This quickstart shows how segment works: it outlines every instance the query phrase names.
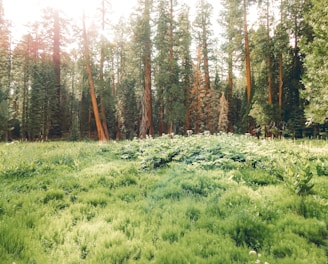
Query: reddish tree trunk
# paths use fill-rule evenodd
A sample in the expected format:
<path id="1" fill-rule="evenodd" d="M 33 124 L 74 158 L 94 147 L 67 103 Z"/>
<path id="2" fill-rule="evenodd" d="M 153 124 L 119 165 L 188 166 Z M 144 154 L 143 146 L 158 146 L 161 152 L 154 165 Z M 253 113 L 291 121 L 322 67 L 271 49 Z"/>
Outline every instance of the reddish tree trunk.
<path id="1" fill-rule="evenodd" d="M 150 0 L 145 0 L 144 18 L 146 23 L 145 34 L 145 38 L 144 55 L 143 53 L 144 59 L 144 89 L 142 109 L 142 117 L 140 129 L 140 138 L 144 138 L 148 135 L 153 135 L 152 111 L 152 103 L 151 80 L 151 50 L 150 27 Z"/>
<path id="2" fill-rule="evenodd" d="M 105 45 L 104 36 L 102 36 L 101 39 L 100 69 L 100 82 L 101 86 L 100 99 L 101 122 L 104 134 L 105 140 L 108 141 L 110 137 L 109 138 L 109 133 L 107 125 L 106 114 L 103 97 L 105 87 L 104 86 L 104 70 L 105 50 Z M 104 32 L 105 28 L 105 1 L 103 0 L 102 3 L 102 32 Z"/>
<path id="3" fill-rule="evenodd" d="M 278 104 L 280 109 L 282 109 L 282 105 L 283 91 L 283 56 L 282 52 L 280 52 L 279 57 L 279 85 L 278 100 Z M 281 0 L 280 5 L 281 7 L 280 12 L 281 16 L 280 19 L 281 25 L 283 22 L 283 17 L 282 4 L 282 0 Z"/>
<path id="4" fill-rule="evenodd" d="M 90 89 L 90 93 L 92 105 L 93 110 L 97 129 L 98 139 L 100 141 L 108 141 L 108 139 L 106 139 L 105 133 L 104 133 L 100 118 L 98 108 L 95 91 L 94 83 L 92 75 L 92 72 L 90 64 L 90 58 L 88 41 L 86 32 L 84 15 L 83 18 L 83 31 L 84 51 L 85 59 L 86 63 L 86 67 Z"/>
<path id="5" fill-rule="evenodd" d="M 170 0 L 170 14 L 169 33 L 169 59 L 170 67 L 171 81 L 174 77 L 174 66 L 173 47 L 173 0 Z M 173 99 L 171 95 L 168 99 L 169 101 L 169 106 L 167 109 L 168 113 L 168 117 L 167 132 L 169 135 L 172 133 L 173 124 L 172 107 L 173 102 L 174 98 Z"/>
<path id="6" fill-rule="evenodd" d="M 244 7 L 244 30 L 245 52 L 246 70 L 246 86 L 247 98 L 247 102 L 250 103 L 251 97 L 251 74 L 250 55 L 249 40 L 248 35 L 247 16 L 247 5 L 246 0 L 243 1 Z"/>
<path id="7" fill-rule="evenodd" d="M 210 85 L 209 66 L 208 50 L 207 39 L 207 33 L 206 29 L 205 18 L 204 17 L 203 26 L 203 50 L 204 70 L 205 90 L 206 110 L 206 126 L 207 130 L 211 130 L 210 117 L 210 110 L 211 112 L 210 105 Z"/>
<path id="8" fill-rule="evenodd" d="M 280 109 L 282 108 L 282 104 L 283 90 L 283 56 L 281 52 L 279 55 L 279 93 L 278 104 Z"/>
<path id="9" fill-rule="evenodd" d="M 270 106 L 273 102 L 272 95 L 272 80 L 271 63 L 271 53 L 270 36 L 270 32 L 269 13 L 269 8 L 270 4 L 268 0 L 267 2 L 267 71 L 268 89 L 268 103 Z"/>

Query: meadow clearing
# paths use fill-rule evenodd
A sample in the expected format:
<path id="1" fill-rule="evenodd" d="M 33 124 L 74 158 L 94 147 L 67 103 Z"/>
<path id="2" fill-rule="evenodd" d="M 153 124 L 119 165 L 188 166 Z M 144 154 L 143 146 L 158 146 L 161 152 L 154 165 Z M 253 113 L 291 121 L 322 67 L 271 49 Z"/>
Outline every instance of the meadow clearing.
<path id="1" fill-rule="evenodd" d="M 328 140 L 259 140 L 243 136 L 222 134 L 213 136 L 169 137 L 106 143 L 88 142 L 0 143 L 0 257 L 1 263 L 201 263 L 270 263 L 289 264 L 296 263 L 327 264 L 328 246 Z"/>

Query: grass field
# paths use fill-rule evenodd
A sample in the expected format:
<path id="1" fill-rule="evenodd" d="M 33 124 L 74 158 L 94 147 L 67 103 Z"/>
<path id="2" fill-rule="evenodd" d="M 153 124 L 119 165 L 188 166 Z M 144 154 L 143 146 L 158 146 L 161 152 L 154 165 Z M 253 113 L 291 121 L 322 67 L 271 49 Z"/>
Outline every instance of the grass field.
<path id="1" fill-rule="evenodd" d="M 220 135 L 146 139 L 104 144 L 92 142 L 60 142 L 0 144 L 0 263 L 166 263 L 270 263 L 287 264 L 296 263 L 327 264 L 328 250 L 328 141 L 261 140 L 233 135 Z"/>

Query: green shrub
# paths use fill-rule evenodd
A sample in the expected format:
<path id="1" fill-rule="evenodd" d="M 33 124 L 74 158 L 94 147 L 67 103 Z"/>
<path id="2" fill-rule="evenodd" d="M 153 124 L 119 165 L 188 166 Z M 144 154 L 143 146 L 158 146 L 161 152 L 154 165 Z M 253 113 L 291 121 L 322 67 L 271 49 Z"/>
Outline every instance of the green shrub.
<path id="1" fill-rule="evenodd" d="M 118 142 L 114 144 L 51 142 L 45 143 L 0 145 L 0 183 L 2 188 L 0 198 L 0 254 L 2 263 L 50 263 L 54 261 L 61 263 L 223 263 L 253 263 L 257 261 L 282 264 L 299 263 L 326 263 L 327 253 L 328 192 L 325 172 L 327 144 L 311 147 L 312 143 L 293 141 L 259 141 L 239 136 L 220 135 L 207 137 L 201 136 L 150 139 Z M 165 165 L 161 168 L 140 170 L 141 160 L 163 158 Z M 119 154 L 129 150 L 131 158 L 117 160 L 113 153 Z M 306 179 L 307 173 L 313 177 L 307 182 L 295 182 L 298 174 L 300 179 Z M 306 187 L 297 192 L 297 188 L 303 185 Z M 248 254 L 255 249 L 257 254 Z"/>
<path id="2" fill-rule="evenodd" d="M 15 257 L 23 257 L 24 252 L 26 249 L 28 245 L 27 246 L 27 241 L 24 239 L 28 236 L 26 236 L 26 232 L 20 228 L 18 230 L 17 222 L 12 222 L 14 223 L 1 223 L 0 228 L 0 250 L 3 249 L 5 254 L 13 255 Z"/>
<path id="3" fill-rule="evenodd" d="M 299 203 L 299 205 L 297 211 L 298 214 L 305 217 L 306 218 L 315 218 L 321 220 L 327 220 L 328 218 L 328 204 L 323 200 L 315 197 L 309 196 L 305 196 L 307 197 L 302 197 L 302 198 Z"/>
<path id="4" fill-rule="evenodd" d="M 115 192 L 116 197 L 117 197 L 121 200 L 128 203 L 136 201 L 142 198 L 142 193 L 141 193 L 139 188 L 135 186 L 128 186 L 124 188 L 122 188 L 120 189 Z"/>
<path id="5" fill-rule="evenodd" d="M 136 142 L 131 142 L 130 144 L 126 144 L 122 146 L 121 147 L 117 153 L 120 157 L 121 159 L 128 160 L 136 160 L 140 154 L 141 150 L 138 141 Z"/>
<path id="6" fill-rule="evenodd" d="M 5 203 L 4 202 L 0 200 L 0 217 L 3 215 L 7 214 L 6 213 Z"/>
<path id="7" fill-rule="evenodd" d="M 174 184 L 168 184 L 167 186 L 163 187 L 159 187 L 155 189 L 151 195 L 151 197 L 157 200 L 163 199 L 180 200 L 184 195 L 183 191 L 180 186 L 178 186 Z"/>
<path id="8" fill-rule="evenodd" d="M 87 203 L 95 207 L 100 206 L 98 207 L 105 208 L 107 205 L 107 200 L 109 200 L 105 197 L 100 196 L 97 196 L 93 197 L 89 199 L 88 199 Z"/>
<path id="9" fill-rule="evenodd" d="M 115 185 L 114 180 L 112 177 L 102 176 L 98 179 L 97 184 L 98 185 L 99 185 L 103 187 L 111 189 L 114 188 Z"/>
<path id="10" fill-rule="evenodd" d="M 302 164 L 298 161 L 292 159 L 292 160 L 289 161 L 284 163 L 284 165 L 280 164 L 277 169 L 278 173 L 279 174 L 280 174 L 287 186 L 294 192 L 299 195 L 304 195 L 309 194 L 314 185 L 312 182 L 313 174 L 311 166 L 309 163 Z"/>
<path id="11" fill-rule="evenodd" d="M 162 239 L 165 241 L 167 241 L 172 244 L 172 243 L 177 242 L 178 242 L 179 238 L 179 231 L 177 230 L 168 229 L 164 231 L 163 231 L 161 235 Z"/>
<path id="12" fill-rule="evenodd" d="M 319 160 L 316 165 L 316 169 L 318 177 L 319 176 L 328 176 L 328 164 L 327 160 Z"/>
<path id="13" fill-rule="evenodd" d="M 212 186 L 210 181 L 204 177 L 197 177 L 199 178 L 187 180 L 182 182 L 181 184 L 181 188 L 189 194 L 193 196 L 199 195 L 202 196 L 207 197 Z"/>
<path id="14" fill-rule="evenodd" d="M 11 179 L 17 179 L 31 177 L 35 176 L 37 173 L 37 166 L 33 163 L 28 163 L 30 164 L 24 163 L 23 163 L 16 166 L 5 168 L 4 169 L 0 171 L 0 178 Z"/>
<path id="15" fill-rule="evenodd" d="M 271 237 L 271 231 L 267 224 L 260 219 L 257 215 L 253 214 L 246 209 L 243 209 L 230 217 L 229 220 L 230 223 L 227 230 L 231 237 L 235 242 L 237 246 L 246 246 L 257 251 L 264 247 L 266 241 L 270 241 Z"/>
<path id="16" fill-rule="evenodd" d="M 91 255 L 91 252 L 86 260 L 91 263 L 105 263 L 103 264 L 111 263 L 115 264 L 116 263 L 128 263 L 132 262 L 132 263 L 136 262 L 141 259 L 143 254 L 142 245 L 138 242 L 132 240 L 127 241 L 123 236 L 119 235 L 115 235 L 101 243 L 99 247 L 101 250 L 96 251 L 96 254 Z"/>
<path id="17" fill-rule="evenodd" d="M 138 181 L 138 180 L 135 176 L 127 174 L 128 175 L 124 175 L 124 174 L 115 179 L 115 187 L 124 187 L 132 185 L 137 185 Z"/>
<path id="18" fill-rule="evenodd" d="M 240 170 L 240 172 L 242 174 L 242 178 L 248 186 L 264 186 L 272 184 L 276 184 L 278 183 L 278 179 L 273 175 L 271 175 L 267 172 L 262 170 L 257 169 L 244 169 Z"/>
<path id="19" fill-rule="evenodd" d="M 316 219 L 311 218 L 309 219 L 305 219 L 299 216 L 295 215 L 287 215 L 285 219 L 281 222 L 281 227 L 284 232 L 292 232 L 308 240 L 308 242 L 313 243 L 318 246 L 324 246 L 327 244 L 327 240 L 328 234 L 327 225 L 324 221 L 320 221 Z"/>
<path id="20" fill-rule="evenodd" d="M 224 211 L 228 212 L 233 211 L 240 208 L 253 208 L 254 201 L 253 197 L 256 197 L 251 189 L 247 187 L 241 187 L 227 190 L 221 197 L 221 198 L 218 202 L 218 206 Z"/>
<path id="21" fill-rule="evenodd" d="M 53 156 L 49 159 L 49 163 L 50 162 L 55 165 L 58 166 L 72 168 L 76 169 L 77 168 L 77 164 L 72 156 L 67 154 L 68 155 L 57 155 Z"/>
<path id="22" fill-rule="evenodd" d="M 272 256 L 268 257 L 267 260 L 270 263 L 280 263 L 284 264 L 295 263 L 326 263 L 326 254 L 324 249 L 317 246 L 313 244 L 309 244 L 305 238 L 293 233 L 286 230 L 282 233 L 278 231 L 275 235 L 276 237 L 270 248 L 270 252 Z"/>
<path id="23" fill-rule="evenodd" d="M 84 205 L 80 208 L 80 212 L 81 216 L 78 216 L 77 219 L 78 219 L 82 218 L 88 220 L 86 221 L 91 221 L 94 217 L 95 219 L 96 213 L 96 209 L 92 206 L 88 204 L 89 205 Z"/>
<path id="24" fill-rule="evenodd" d="M 283 244 L 281 245 L 276 245 L 274 246 L 272 251 L 274 258 L 283 258 L 290 257 L 293 253 L 293 251 L 289 244 Z"/>
<path id="25" fill-rule="evenodd" d="M 185 264 L 192 263 L 192 253 L 189 248 L 179 246 L 175 244 L 173 245 L 164 245 L 160 251 L 155 257 L 154 263 L 163 264 L 177 264 L 177 263 L 181 264 Z"/>
<path id="26" fill-rule="evenodd" d="M 63 177 L 60 181 L 58 185 L 59 188 L 63 190 L 66 194 L 69 194 L 75 191 L 79 191 L 81 187 L 81 186 L 77 178 L 75 177 L 70 176 L 68 177 Z"/>
<path id="27" fill-rule="evenodd" d="M 56 201 L 63 200 L 65 196 L 65 194 L 63 190 L 51 190 L 47 191 L 45 196 L 43 200 L 43 201 L 45 204 L 49 202 L 49 201 L 56 200 Z"/>
<path id="28" fill-rule="evenodd" d="M 193 207 L 189 207 L 186 211 L 186 213 L 185 214 L 188 219 L 192 222 L 197 222 L 201 215 L 201 211 L 197 208 Z"/>

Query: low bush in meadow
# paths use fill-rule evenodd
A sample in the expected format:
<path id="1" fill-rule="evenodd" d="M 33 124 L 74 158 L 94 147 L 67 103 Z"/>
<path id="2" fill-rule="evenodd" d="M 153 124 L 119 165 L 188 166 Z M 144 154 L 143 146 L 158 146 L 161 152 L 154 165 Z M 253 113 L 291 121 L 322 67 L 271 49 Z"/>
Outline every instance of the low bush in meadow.
<path id="1" fill-rule="evenodd" d="M 57 142 L 0 144 L 0 263 L 216 263 L 327 263 L 328 247 L 328 180 L 327 176 L 328 146 L 327 141 L 258 140 L 241 136 L 223 134 L 216 136 L 167 137 L 102 144 L 91 142 Z"/>

